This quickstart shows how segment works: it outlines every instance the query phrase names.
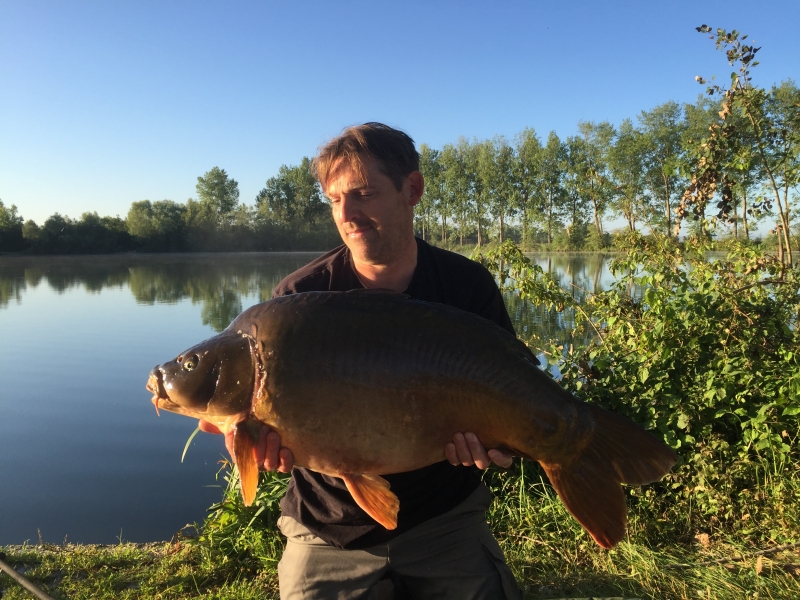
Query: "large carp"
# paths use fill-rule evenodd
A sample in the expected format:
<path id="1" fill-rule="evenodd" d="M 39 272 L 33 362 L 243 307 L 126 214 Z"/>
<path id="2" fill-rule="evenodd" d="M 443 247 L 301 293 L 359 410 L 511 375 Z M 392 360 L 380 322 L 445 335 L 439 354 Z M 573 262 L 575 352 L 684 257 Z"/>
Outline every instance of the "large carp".
<path id="1" fill-rule="evenodd" d="M 645 484 L 659 480 L 677 461 L 670 448 L 628 419 L 577 400 L 541 370 L 529 349 L 506 330 L 483 318 L 448 306 L 415 301 L 396 293 L 362 290 L 347 292 L 311 292 L 276 298 L 252 307 L 237 317 L 226 330 L 152 370 L 147 386 L 156 408 L 206 420 L 234 435 L 233 451 L 240 473 L 245 505 L 255 498 L 258 474 L 254 448 L 260 421 L 279 433 L 282 445 L 292 451 L 296 465 L 343 479 L 357 504 L 388 530 L 395 527 L 399 502 L 381 475 L 415 470 L 444 459 L 444 448 L 456 432 L 474 432 L 486 448 L 499 448 L 540 463 L 565 506 L 601 546 L 609 549 L 624 537 L 627 507 L 620 483 Z"/>

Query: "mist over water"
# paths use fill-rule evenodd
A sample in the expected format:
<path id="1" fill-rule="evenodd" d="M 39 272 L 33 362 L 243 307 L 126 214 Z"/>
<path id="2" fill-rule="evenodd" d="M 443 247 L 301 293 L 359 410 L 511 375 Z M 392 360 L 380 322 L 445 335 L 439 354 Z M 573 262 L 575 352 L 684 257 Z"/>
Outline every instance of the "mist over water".
<path id="1" fill-rule="evenodd" d="M 215 479 L 225 447 L 220 437 L 200 433 L 194 439 L 182 464 L 179 457 L 197 422 L 165 411 L 157 417 L 144 386 L 151 368 L 221 330 L 245 308 L 270 298 L 273 287 L 286 275 L 315 258 L 319 253 L 251 253 L 245 254 L 140 255 L 0 258 L 0 457 L 0 545 L 38 541 L 39 531 L 46 542 L 112 543 L 120 540 L 140 542 L 170 539 L 184 525 L 202 521 L 207 508 L 220 499 L 220 482 Z M 611 257 L 592 254 L 531 255 L 534 260 L 577 296 L 603 289 L 612 280 L 607 268 Z M 519 336 L 526 340 L 564 339 L 573 317 L 531 306 L 511 294 L 505 299 Z"/>

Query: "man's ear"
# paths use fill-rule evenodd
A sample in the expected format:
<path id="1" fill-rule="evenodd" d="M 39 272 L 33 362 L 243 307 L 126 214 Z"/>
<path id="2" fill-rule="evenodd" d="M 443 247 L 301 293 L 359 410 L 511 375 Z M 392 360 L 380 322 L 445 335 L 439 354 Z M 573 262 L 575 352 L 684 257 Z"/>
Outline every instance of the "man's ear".
<path id="1" fill-rule="evenodd" d="M 409 186 L 410 195 L 409 200 L 409 205 L 413 207 L 419 202 L 424 192 L 425 183 L 423 175 L 418 171 L 414 171 L 408 175 L 407 181 Z"/>

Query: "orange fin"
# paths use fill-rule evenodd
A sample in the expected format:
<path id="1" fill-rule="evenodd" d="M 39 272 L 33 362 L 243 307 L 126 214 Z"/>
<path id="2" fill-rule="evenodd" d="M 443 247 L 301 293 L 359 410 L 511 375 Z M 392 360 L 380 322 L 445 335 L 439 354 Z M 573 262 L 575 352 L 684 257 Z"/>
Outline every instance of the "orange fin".
<path id="1" fill-rule="evenodd" d="M 395 494 L 391 492 L 389 482 L 377 475 L 367 474 L 339 474 L 344 481 L 355 502 L 372 518 L 389 531 L 397 528 L 397 516 L 399 509 L 399 500 Z"/>
<path id="2" fill-rule="evenodd" d="M 677 457 L 669 447 L 628 418 L 604 410 L 599 407 L 588 405 L 594 421 L 594 428 L 591 441 L 574 459 L 565 464 L 542 464 L 551 483 L 569 512 L 583 525 L 598 544 L 608 550 L 625 537 L 627 507 L 621 483 L 636 485 L 651 483 L 660 479 L 676 464 Z"/>
<path id="3" fill-rule="evenodd" d="M 589 533 L 598 545 L 609 550 L 624 538 L 626 529 L 626 516 L 627 508 L 624 493 L 620 484 L 612 479 L 604 469 L 596 469 L 590 464 L 578 464 L 572 463 L 565 468 L 560 465 L 542 465 L 550 482 L 567 509 Z"/>
<path id="4" fill-rule="evenodd" d="M 245 506 L 250 506 L 253 502 L 255 498 L 258 485 L 259 471 L 257 462 L 255 445 L 246 427 L 244 422 L 236 425 L 234 429 L 233 447 L 234 453 L 234 460 L 239 470 L 241 487 L 242 494 Z"/>

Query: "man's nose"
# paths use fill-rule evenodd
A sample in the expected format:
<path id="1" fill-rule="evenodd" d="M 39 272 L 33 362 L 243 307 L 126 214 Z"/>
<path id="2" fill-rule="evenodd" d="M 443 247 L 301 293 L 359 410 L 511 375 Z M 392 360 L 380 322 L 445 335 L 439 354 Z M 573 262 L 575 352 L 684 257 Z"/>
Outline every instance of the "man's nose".
<path id="1" fill-rule="evenodd" d="M 361 216 L 362 215 L 358 200 L 355 198 L 348 195 L 342 197 L 337 208 L 339 212 L 339 220 L 342 222 L 349 222 Z"/>

